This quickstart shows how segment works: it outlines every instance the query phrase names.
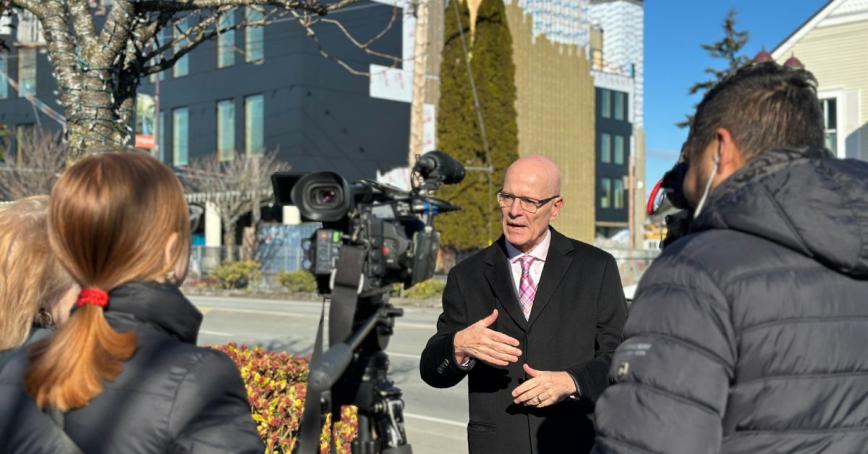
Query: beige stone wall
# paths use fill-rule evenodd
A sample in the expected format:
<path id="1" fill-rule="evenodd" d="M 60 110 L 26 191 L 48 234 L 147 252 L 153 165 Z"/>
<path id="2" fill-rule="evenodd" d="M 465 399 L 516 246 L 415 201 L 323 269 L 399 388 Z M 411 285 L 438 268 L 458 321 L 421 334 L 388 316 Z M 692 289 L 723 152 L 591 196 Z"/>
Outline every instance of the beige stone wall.
<path id="1" fill-rule="evenodd" d="M 566 205 L 559 218 L 553 225 L 561 232 L 572 238 L 587 242 L 593 242 L 595 217 L 594 87 L 589 65 L 582 49 L 551 43 L 542 35 L 533 40 L 531 19 L 516 4 L 508 4 L 506 8 L 513 44 L 513 55 L 516 68 L 515 79 L 517 91 L 517 102 L 519 142 L 519 154 L 523 156 L 538 154 L 548 157 L 558 164 L 562 173 L 562 193 Z"/>

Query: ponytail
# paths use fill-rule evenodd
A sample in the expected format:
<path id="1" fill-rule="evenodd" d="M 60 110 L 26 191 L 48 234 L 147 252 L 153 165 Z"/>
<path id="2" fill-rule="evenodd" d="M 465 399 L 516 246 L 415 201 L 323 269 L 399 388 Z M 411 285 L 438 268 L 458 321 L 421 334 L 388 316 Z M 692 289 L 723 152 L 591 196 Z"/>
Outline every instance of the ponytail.
<path id="1" fill-rule="evenodd" d="M 154 282 L 163 279 L 164 274 L 189 253 L 186 247 L 177 247 L 168 261 L 164 247 L 175 234 L 187 243 L 190 227 L 187 207 L 181 184 L 170 169 L 150 156 L 129 152 L 117 152 L 86 157 L 65 170 L 52 189 L 48 214 L 49 243 L 58 260 L 83 288 L 76 303 L 77 309 L 52 337 L 35 344 L 29 353 L 30 364 L 25 374 L 25 389 L 41 409 L 47 406 L 63 411 L 82 407 L 100 394 L 106 381 L 113 381 L 121 372 L 124 362 L 132 356 L 136 348 L 136 338 L 134 332 L 118 333 L 107 322 L 103 311 L 109 299 L 106 292 L 131 282 Z"/>
<path id="2" fill-rule="evenodd" d="M 25 376 L 25 389 L 40 409 L 49 406 L 64 412 L 84 406 L 101 393 L 104 381 L 113 381 L 121 371 L 123 362 L 130 358 L 136 349 L 136 338 L 133 332 L 118 333 L 111 328 L 105 319 L 103 309 L 95 304 L 82 304 L 83 295 L 79 297 L 78 308 L 66 323 L 59 328 L 55 335 L 39 342 L 32 347 L 29 353 L 30 365 Z"/>

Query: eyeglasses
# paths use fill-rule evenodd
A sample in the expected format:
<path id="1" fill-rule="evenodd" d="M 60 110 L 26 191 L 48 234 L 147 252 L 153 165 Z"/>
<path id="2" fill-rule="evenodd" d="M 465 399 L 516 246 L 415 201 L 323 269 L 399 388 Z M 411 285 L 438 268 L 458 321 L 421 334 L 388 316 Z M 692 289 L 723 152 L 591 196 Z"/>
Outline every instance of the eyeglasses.
<path id="1" fill-rule="evenodd" d="M 519 196 L 501 191 L 497 193 L 497 199 L 500 207 L 505 208 L 511 207 L 517 198 L 520 202 L 521 208 L 526 212 L 531 214 L 535 213 L 546 204 L 560 197 L 560 195 L 556 195 L 545 199 L 539 200 L 527 197 Z"/>

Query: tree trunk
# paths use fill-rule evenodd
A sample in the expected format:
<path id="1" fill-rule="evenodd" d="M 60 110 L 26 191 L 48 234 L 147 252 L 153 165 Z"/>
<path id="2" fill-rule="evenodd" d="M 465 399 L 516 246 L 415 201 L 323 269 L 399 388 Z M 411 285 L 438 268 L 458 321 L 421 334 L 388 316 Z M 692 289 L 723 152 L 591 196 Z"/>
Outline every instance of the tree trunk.
<path id="1" fill-rule="evenodd" d="M 122 99 L 117 105 L 112 101 L 117 99 L 110 81 L 102 81 L 99 77 L 109 77 L 107 72 L 100 72 L 90 71 L 78 79 L 86 89 L 79 96 L 75 96 L 64 104 L 69 132 L 70 160 L 75 161 L 84 156 L 124 146 L 129 143 L 129 131 L 133 102 L 131 98 Z"/>
<path id="2" fill-rule="evenodd" d="M 226 262 L 235 260 L 235 241 L 236 231 L 235 220 L 229 219 L 223 219 L 222 221 L 224 225 L 224 246 L 226 249 L 226 256 L 224 261 Z"/>
<path id="3" fill-rule="evenodd" d="M 253 169 L 252 178 L 252 188 L 253 190 L 251 206 L 251 218 L 249 246 L 249 260 L 253 260 L 256 258 L 258 245 L 257 240 L 258 227 L 261 220 L 261 211 L 260 176 L 260 157 L 254 157 L 252 163 Z"/>

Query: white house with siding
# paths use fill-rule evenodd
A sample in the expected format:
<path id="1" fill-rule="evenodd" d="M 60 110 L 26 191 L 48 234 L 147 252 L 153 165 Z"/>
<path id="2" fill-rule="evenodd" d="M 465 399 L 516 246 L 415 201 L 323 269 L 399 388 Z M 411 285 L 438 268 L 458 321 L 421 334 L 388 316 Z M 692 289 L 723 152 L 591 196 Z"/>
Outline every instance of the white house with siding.
<path id="1" fill-rule="evenodd" d="M 826 124 L 826 146 L 842 158 L 856 158 L 868 160 L 868 0 L 831 0 L 773 50 L 772 55 L 777 62 L 782 63 L 795 56 L 803 63 L 804 67 L 815 75 L 819 82 L 818 93 L 823 105 Z"/>

